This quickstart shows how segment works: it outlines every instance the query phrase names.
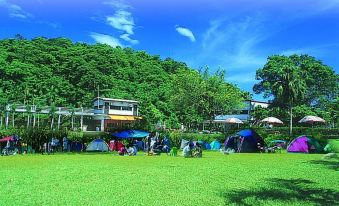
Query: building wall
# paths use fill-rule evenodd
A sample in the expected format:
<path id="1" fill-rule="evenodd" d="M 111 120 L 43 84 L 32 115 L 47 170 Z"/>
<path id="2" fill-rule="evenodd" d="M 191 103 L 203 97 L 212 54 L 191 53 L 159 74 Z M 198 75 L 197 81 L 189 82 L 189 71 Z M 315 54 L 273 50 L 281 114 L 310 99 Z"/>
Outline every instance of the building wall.
<path id="1" fill-rule="evenodd" d="M 239 119 L 243 121 L 247 121 L 250 120 L 251 116 L 251 111 L 253 111 L 255 107 L 260 106 L 264 108 L 267 108 L 269 105 L 269 103 L 263 102 L 254 101 L 247 100 L 243 102 L 243 107 L 235 111 L 234 114 L 231 114 L 219 115 L 215 117 L 215 120 L 224 120 L 228 118 L 234 117 Z"/>
<path id="2" fill-rule="evenodd" d="M 97 114 L 119 115 L 122 115 L 135 116 L 136 112 L 134 111 L 136 103 L 125 102 L 117 101 L 111 101 L 95 100 L 93 103 L 94 109 L 94 113 Z"/>

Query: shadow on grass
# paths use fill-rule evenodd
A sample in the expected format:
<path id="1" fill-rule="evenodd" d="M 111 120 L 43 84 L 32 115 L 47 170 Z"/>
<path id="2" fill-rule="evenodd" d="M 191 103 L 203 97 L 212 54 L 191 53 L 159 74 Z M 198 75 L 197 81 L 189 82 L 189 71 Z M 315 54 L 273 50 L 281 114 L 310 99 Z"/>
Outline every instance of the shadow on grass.
<path id="1" fill-rule="evenodd" d="M 225 205 L 233 204 L 238 205 L 250 206 L 267 204 L 271 204 L 275 202 L 280 202 L 280 204 L 287 201 L 302 203 L 305 201 L 310 203 L 313 205 L 339 205 L 339 192 L 331 189 L 316 188 L 316 186 L 312 181 L 304 179 L 282 179 L 275 178 L 271 179 L 267 179 L 268 184 L 267 188 L 263 187 L 256 190 L 241 190 L 222 193 L 225 200 Z"/>
<path id="2" fill-rule="evenodd" d="M 336 160 L 313 160 L 308 163 L 322 165 L 328 168 L 328 169 L 332 169 L 336 171 L 339 171 L 339 162 L 337 157 Z"/>

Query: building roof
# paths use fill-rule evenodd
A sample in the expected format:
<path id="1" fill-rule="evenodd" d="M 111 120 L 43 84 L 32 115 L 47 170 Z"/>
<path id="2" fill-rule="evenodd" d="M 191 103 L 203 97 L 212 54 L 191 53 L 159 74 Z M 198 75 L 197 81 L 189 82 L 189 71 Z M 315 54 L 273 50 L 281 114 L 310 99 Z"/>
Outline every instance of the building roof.
<path id="1" fill-rule="evenodd" d="M 260 103 L 271 104 L 271 102 L 267 102 L 254 100 L 245 100 L 243 101 L 251 102 Z"/>
<path id="2" fill-rule="evenodd" d="M 105 101 L 112 101 L 123 102 L 138 103 L 138 101 L 133 100 L 119 99 L 108 98 L 102 97 L 97 98 L 99 97 L 96 98 L 92 100 L 95 101 L 98 99 L 101 99 Z"/>

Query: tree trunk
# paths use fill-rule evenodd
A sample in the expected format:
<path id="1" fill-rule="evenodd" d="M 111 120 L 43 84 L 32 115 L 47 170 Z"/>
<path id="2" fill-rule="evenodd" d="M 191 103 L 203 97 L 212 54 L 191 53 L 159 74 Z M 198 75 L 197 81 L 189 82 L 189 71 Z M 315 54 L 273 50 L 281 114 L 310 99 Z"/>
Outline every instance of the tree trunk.
<path id="1" fill-rule="evenodd" d="M 7 130 L 9 123 L 9 114 L 7 111 L 6 113 L 5 126 Z"/>
<path id="2" fill-rule="evenodd" d="M 29 128 L 30 122 L 30 115 L 28 113 L 27 120 L 27 128 Z"/>
<path id="3" fill-rule="evenodd" d="M 74 115 L 72 115 L 71 120 L 71 125 L 73 131 L 74 129 Z"/>
<path id="4" fill-rule="evenodd" d="M 81 108 L 81 113 L 80 126 L 81 127 L 80 130 L 83 131 L 83 108 Z"/>
<path id="5" fill-rule="evenodd" d="M 61 119 L 61 115 L 59 113 L 58 120 L 58 131 L 60 129 Z"/>
<path id="6" fill-rule="evenodd" d="M 36 114 L 34 112 L 33 117 L 33 129 L 35 127 L 36 121 Z"/>
<path id="7" fill-rule="evenodd" d="M 51 120 L 51 131 L 53 129 L 54 119 L 54 117 L 52 117 Z"/>
<path id="8" fill-rule="evenodd" d="M 292 109 L 292 108 L 291 104 L 289 108 L 290 112 L 289 110 L 290 115 L 290 119 L 289 130 L 289 135 L 292 136 L 292 128 L 293 124 L 292 126 L 293 122 Z"/>
<path id="9" fill-rule="evenodd" d="M 40 121 L 39 114 L 37 114 L 37 123 L 38 129 L 40 126 Z"/>

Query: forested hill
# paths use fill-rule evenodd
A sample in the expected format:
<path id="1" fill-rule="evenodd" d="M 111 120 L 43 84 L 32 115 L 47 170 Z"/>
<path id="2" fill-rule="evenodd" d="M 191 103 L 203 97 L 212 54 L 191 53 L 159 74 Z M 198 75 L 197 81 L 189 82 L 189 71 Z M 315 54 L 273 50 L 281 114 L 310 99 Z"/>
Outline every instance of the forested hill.
<path id="1" fill-rule="evenodd" d="M 74 43 L 70 40 L 65 38 L 56 38 L 52 39 L 40 38 L 29 40 L 21 38 L 5 39 L 0 41 L 0 106 L 9 103 L 66 106 L 81 106 L 90 107 L 92 99 L 97 96 L 98 86 L 100 90 L 100 96 L 139 100 L 141 104 L 141 112 L 148 122 L 163 121 L 173 125 L 179 122 L 188 123 L 201 120 L 231 109 L 238 105 L 241 98 L 242 92 L 235 86 L 224 82 L 223 71 L 211 76 L 207 71 L 203 74 L 189 68 L 183 63 L 168 59 L 163 60 L 158 56 L 153 56 L 141 51 L 135 51 L 130 48 L 114 48 L 102 44 L 91 45 L 84 43 Z"/>

